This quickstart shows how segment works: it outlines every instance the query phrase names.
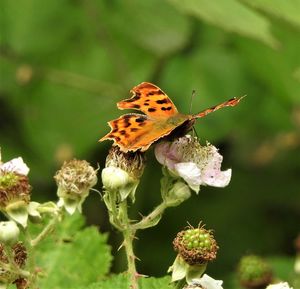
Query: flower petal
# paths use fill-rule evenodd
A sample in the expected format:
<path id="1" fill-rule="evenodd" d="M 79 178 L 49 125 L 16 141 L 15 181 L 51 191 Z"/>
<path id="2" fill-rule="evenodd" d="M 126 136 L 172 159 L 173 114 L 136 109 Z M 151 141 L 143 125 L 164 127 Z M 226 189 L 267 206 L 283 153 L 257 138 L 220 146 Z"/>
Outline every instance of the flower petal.
<path id="1" fill-rule="evenodd" d="M 202 288 L 207 289 L 223 289 L 222 285 L 223 281 L 221 280 L 216 280 L 212 278 L 206 274 L 204 274 L 201 278 L 195 279 L 192 280 L 190 284 L 195 285 L 201 285 Z"/>
<path id="2" fill-rule="evenodd" d="M 231 179 L 232 170 L 230 169 L 229 169 L 225 171 L 221 171 L 221 166 L 223 158 L 218 152 L 217 148 L 211 145 L 208 146 L 209 150 L 207 157 L 207 160 L 202 168 L 202 181 L 207 185 L 218 187 L 224 187 L 228 185 Z"/>
<path id="3" fill-rule="evenodd" d="M 225 171 L 223 171 L 215 172 L 215 175 L 211 174 L 209 174 L 205 176 L 203 176 L 203 183 L 204 183 L 211 186 L 218 187 L 224 187 L 228 185 L 231 179 L 232 171 L 233 170 L 229 169 Z"/>
<path id="4" fill-rule="evenodd" d="M 293 289 L 292 286 L 291 288 L 287 282 L 279 282 L 281 283 L 273 284 L 272 284 L 266 287 L 268 288 L 265 289 Z"/>
<path id="5" fill-rule="evenodd" d="M 165 166 L 170 170 L 174 170 L 174 168 L 175 164 L 179 162 L 181 158 L 179 154 L 178 148 L 176 142 L 172 143 L 168 142 L 161 142 L 155 146 L 155 155 L 158 162 Z"/>
<path id="6" fill-rule="evenodd" d="M 27 176 L 29 172 L 29 169 L 27 165 L 26 165 L 21 157 L 17 157 L 19 158 L 15 158 L 10 161 L 0 165 L 0 168 L 2 171 L 13 172 L 23 175 Z"/>
<path id="7" fill-rule="evenodd" d="M 198 193 L 199 189 L 200 186 L 202 182 L 201 179 L 201 172 L 197 165 L 195 163 L 189 162 L 181 162 L 183 163 L 179 163 L 175 164 L 175 170 L 178 174 L 180 177 L 184 179 L 191 189 Z"/>

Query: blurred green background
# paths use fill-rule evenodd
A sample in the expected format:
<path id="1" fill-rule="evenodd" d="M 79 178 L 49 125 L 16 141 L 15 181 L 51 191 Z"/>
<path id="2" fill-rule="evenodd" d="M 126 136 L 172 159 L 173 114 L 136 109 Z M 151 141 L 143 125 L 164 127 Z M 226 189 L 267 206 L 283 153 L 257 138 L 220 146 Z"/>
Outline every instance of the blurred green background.
<path id="1" fill-rule="evenodd" d="M 169 209 L 158 226 L 140 233 L 135 247 L 142 262 L 137 263 L 140 273 L 157 276 L 165 275 L 175 256 L 171 243 L 177 232 L 189 222 L 195 226 L 201 220 L 214 230 L 220 247 L 218 258 L 207 270 L 216 278 L 224 278 L 235 269 L 238 260 L 244 253 L 255 253 L 270 256 L 282 255 L 291 260 L 294 256 L 293 242 L 299 231 L 300 205 L 299 188 L 300 176 L 300 0 L 223 0 L 219 1 L 201 0 L 127 0 L 53 0 L 49 1 L 31 0 L 0 0 L 0 144 L 4 161 L 21 154 L 31 169 L 30 175 L 34 200 L 56 199 L 53 175 L 64 160 L 74 157 L 88 160 L 95 166 L 103 166 L 111 142 L 100 143 L 96 141 L 110 130 L 105 122 L 123 114 L 116 107 L 116 102 L 128 97 L 131 88 L 143 81 L 150 81 L 161 87 L 172 99 L 181 112 L 189 113 L 191 90 L 196 90 L 192 111 L 196 112 L 235 96 L 248 95 L 237 107 L 224 109 L 199 120 L 195 127 L 202 142 L 209 141 L 219 148 L 224 157 L 223 168 L 233 168 L 233 176 L 230 185 L 225 190 L 206 187 L 178 208 Z M 132 217 L 137 218 L 139 212 L 146 214 L 160 201 L 159 180 L 162 174 L 151 149 L 147 154 L 148 164 L 137 194 Z M 120 237 L 109 225 L 105 208 L 98 194 L 94 192 L 85 203 L 84 210 L 88 223 L 100 225 L 100 231 L 111 231 L 110 239 L 116 259 L 112 271 L 123 271 L 122 253 L 115 250 L 121 243 Z M 97 188 L 101 190 L 100 181 Z"/>

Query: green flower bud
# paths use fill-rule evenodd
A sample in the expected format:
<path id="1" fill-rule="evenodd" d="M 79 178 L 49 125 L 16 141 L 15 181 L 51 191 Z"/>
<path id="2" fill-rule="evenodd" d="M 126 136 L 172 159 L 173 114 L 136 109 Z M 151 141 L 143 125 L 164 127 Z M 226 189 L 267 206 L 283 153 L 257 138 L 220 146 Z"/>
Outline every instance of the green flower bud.
<path id="1" fill-rule="evenodd" d="M 163 189 L 162 191 L 162 197 L 167 206 L 172 207 L 178 206 L 180 204 L 191 196 L 191 192 L 188 185 L 181 181 L 176 181 L 172 187 L 171 188 L 171 189 L 166 192 L 165 193 Z M 163 184 L 162 187 L 163 188 Z"/>
<path id="2" fill-rule="evenodd" d="M 18 240 L 19 235 L 20 231 L 17 225 L 14 221 L 2 221 L 4 222 L 0 222 L 0 242 L 6 245 L 11 245 L 15 244 Z"/>
<path id="3" fill-rule="evenodd" d="M 88 195 L 90 190 L 97 182 L 97 171 L 87 162 L 83 160 L 77 160 L 75 159 L 64 163 L 61 169 L 56 173 L 55 178 L 58 188 L 57 194 L 60 199 L 59 205 L 64 206 L 69 214 L 73 214 L 77 208 L 80 213 L 82 204 Z"/>
<path id="4" fill-rule="evenodd" d="M 238 267 L 238 277 L 241 285 L 245 288 L 253 289 L 258 288 L 264 288 L 271 283 L 272 279 L 272 271 L 270 267 L 266 261 L 260 257 L 253 255 L 245 256 L 240 260 Z"/>

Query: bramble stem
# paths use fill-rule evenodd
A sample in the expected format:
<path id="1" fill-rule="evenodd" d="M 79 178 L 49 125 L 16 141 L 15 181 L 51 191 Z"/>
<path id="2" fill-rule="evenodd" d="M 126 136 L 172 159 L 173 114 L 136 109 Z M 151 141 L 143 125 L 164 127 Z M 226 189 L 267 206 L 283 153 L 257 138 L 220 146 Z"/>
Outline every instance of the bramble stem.
<path id="1" fill-rule="evenodd" d="M 124 244 L 126 254 L 128 267 L 128 271 L 130 283 L 130 288 L 135 289 L 139 289 L 138 280 L 138 275 L 136 269 L 136 263 L 135 265 L 136 256 L 134 255 L 133 246 L 133 241 L 135 237 L 136 230 L 134 230 L 130 224 L 130 220 L 128 217 L 127 201 L 125 200 L 120 204 L 119 211 L 119 218 L 120 218 L 123 225 L 123 229 L 122 232 L 124 239 L 124 241 L 123 246 Z"/>
<path id="2" fill-rule="evenodd" d="M 46 238 L 48 234 L 52 231 L 59 220 L 61 216 L 62 210 L 62 208 L 60 208 L 60 209 L 57 213 L 53 218 L 46 226 L 38 236 L 32 240 L 31 239 L 30 245 L 33 247 L 37 246 L 41 240 L 42 241 L 45 237 Z"/>
<path id="3" fill-rule="evenodd" d="M 168 206 L 164 203 L 166 202 L 163 202 L 157 206 L 151 213 L 144 217 L 143 218 L 142 220 L 136 223 L 131 226 L 134 230 L 144 229 L 155 226 L 159 221 L 163 213 L 167 207 Z"/>

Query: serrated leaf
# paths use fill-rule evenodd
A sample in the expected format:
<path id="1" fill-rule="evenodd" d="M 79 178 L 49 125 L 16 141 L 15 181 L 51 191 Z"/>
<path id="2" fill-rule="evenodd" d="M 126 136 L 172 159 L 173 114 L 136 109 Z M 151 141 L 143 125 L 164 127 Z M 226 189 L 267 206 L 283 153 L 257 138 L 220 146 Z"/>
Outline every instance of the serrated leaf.
<path id="1" fill-rule="evenodd" d="M 95 283 L 86 288 L 82 287 L 78 287 L 78 289 L 128 289 L 129 287 L 128 275 L 122 274 L 118 274 L 120 275 L 112 275 L 111 277 L 104 281 Z M 170 284 L 171 281 L 169 276 L 165 276 L 167 277 L 159 278 L 141 278 L 139 279 L 140 289 L 170 289 L 174 287 Z"/>
<path id="2" fill-rule="evenodd" d="M 239 1 L 244 2 L 250 5 L 251 6 L 270 14 L 275 16 L 288 22 L 293 25 L 298 26 L 296 27 L 300 28 L 300 1 L 298 0 L 283 0 L 285 1 L 279 0 L 241 0 Z"/>
<path id="3" fill-rule="evenodd" d="M 36 254 L 36 264 L 46 276 L 43 278 L 39 279 L 39 287 L 45 289 L 69 289 L 71 284 L 76 284 L 76 286 L 86 286 L 102 278 L 108 271 L 110 267 L 111 259 L 110 251 L 109 247 L 106 243 L 107 235 L 100 234 L 96 227 L 89 227 L 82 230 L 79 230 L 82 225 L 82 218 L 77 216 L 73 217 L 67 217 L 56 229 L 55 233 L 38 246 Z"/>
<path id="4" fill-rule="evenodd" d="M 278 43 L 271 33 L 269 21 L 264 17 L 235 0 L 218 1 L 202 0 L 169 0 L 173 5 L 183 12 L 194 16 L 209 23 L 219 27 L 222 29 L 259 40 L 269 45 L 274 48 L 278 47 Z"/>

